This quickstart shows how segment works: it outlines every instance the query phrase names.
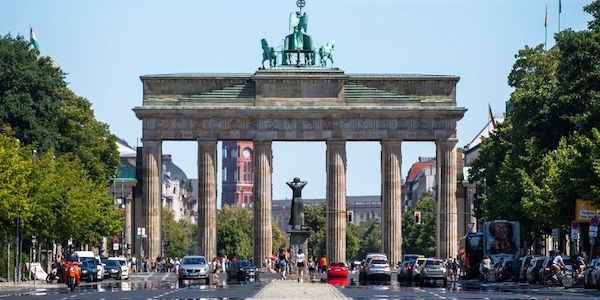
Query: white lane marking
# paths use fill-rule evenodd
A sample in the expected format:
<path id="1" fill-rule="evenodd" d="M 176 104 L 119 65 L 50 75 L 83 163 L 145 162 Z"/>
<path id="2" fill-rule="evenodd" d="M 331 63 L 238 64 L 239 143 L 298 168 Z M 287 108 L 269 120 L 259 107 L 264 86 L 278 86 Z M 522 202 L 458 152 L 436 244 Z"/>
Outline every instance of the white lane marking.
<path id="1" fill-rule="evenodd" d="M 171 274 L 169 273 L 168 273 L 162 277 L 161 281 L 165 281 L 168 276 Z"/>

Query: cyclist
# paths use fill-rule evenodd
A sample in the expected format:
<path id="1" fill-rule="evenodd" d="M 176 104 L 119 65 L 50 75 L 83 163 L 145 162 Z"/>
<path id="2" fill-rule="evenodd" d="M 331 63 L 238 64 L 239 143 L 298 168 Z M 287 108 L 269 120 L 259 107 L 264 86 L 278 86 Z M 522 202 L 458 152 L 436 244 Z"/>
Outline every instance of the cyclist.
<path id="1" fill-rule="evenodd" d="M 552 264 L 552 268 L 554 272 L 553 277 L 554 278 L 557 280 L 558 280 L 557 275 L 558 274 L 560 273 L 562 269 L 566 268 L 566 266 L 564 263 L 562 256 L 563 255 L 562 251 L 558 251 L 556 256 L 554 258 Z"/>

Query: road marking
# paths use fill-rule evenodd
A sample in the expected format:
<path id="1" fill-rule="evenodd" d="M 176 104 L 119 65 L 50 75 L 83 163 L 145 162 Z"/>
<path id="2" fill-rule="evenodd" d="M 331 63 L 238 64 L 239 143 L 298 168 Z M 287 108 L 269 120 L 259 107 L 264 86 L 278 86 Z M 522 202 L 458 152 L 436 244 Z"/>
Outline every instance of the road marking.
<path id="1" fill-rule="evenodd" d="M 165 281 L 168 276 L 171 274 L 169 273 L 168 273 L 162 277 L 161 281 Z"/>

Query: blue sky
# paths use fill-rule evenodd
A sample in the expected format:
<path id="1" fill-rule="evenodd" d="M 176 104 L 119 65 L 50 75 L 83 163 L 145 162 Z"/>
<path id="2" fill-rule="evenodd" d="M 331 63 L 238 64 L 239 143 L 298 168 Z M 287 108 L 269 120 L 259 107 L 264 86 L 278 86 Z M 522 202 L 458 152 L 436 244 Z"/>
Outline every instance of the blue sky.
<path id="1" fill-rule="evenodd" d="M 189 72 L 254 72 L 260 64 L 261 54 L 260 39 L 265 38 L 275 46 L 288 32 L 288 15 L 296 9 L 295 0 L 217 1 L 115 1 L 56 1 L 6 0 L 0 4 L 0 34 L 20 34 L 27 37 L 30 23 L 34 28 L 43 54 L 50 56 L 68 73 L 67 80 L 74 92 L 91 100 L 97 119 L 110 124 L 111 131 L 135 146 L 141 135 L 141 124 L 130 108 L 142 104 L 142 86 L 138 76 L 145 74 Z M 457 91 L 458 104 L 469 109 L 458 125 L 459 147 L 467 144 L 487 122 L 488 102 L 496 115 L 503 115 L 505 102 L 512 91 L 507 85 L 507 76 L 514 62 L 514 54 L 526 45 L 536 45 L 544 42 L 544 10 L 548 6 L 548 40 L 551 47 L 558 24 L 558 0 L 307 0 L 305 10 L 310 14 L 308 32 L 320 46 L 333 38 L 336 42 L 335 65 L 347 72 L 441 74 L 461 76 Z M 325 197 L 325 143 L 274 143 L 273 198 L 278 199 L 289 197 L 291 192 L 285 183 L 297 175 L 310 182 L 302 192 L 305 198 Z M 378 195 L 380 191 L 379 143 L 354 143 L 347 146 L 348 160 L 347 195 Z M 172 153 L 174 160 L 191 178 L 196 178 L 196 144 L 191 142 L 164 142 L 163 153 Z M 561 28 L 585 29 L 590 17 L 581 8 L 592 0 L 562 0 Z M 434 143 L 404 143 L 403 148 L 403 175 L 418 156 L 435 156 Z"/>

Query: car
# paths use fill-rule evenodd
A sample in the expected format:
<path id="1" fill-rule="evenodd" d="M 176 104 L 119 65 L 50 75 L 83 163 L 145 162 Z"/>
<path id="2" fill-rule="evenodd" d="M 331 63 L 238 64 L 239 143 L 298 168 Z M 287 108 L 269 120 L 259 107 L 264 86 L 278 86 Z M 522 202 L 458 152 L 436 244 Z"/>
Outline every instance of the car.
<path id="1" fill-rule="evenodd" d="M 397 280 L 400 282 L 404 281 L 408 281 L 412 279 L 412 271 L 416 262 L 416 260 L 411 260 L 413 261 L 404 261 L 399 267 L 398 271 Z"/>
<path id="2" fill-rule="evenodd" d="M 75 251 L 74 253 L 76 254 L 79 259 L 80 263 L 84 260 L 89 260 L 93 259 L 96 263 L 95 264 L 97 268 L 97 278 L 98 280 L 102 280 L 106 277 L 104 266 L 101 261 L 100 257 L 97 255 L 95 255 L 93 251 Z"/>
<path id="3" fill-rule="evenodd" d="M 444 261 L 440 259 L 432 258 L 426 258 L 420 272 L 419 279 L 421 286 L 430 281 L 442 281 L 445 287 L 447 283 L 448 277 L 448 273 L 445 267 Z"/>
<path id="4" fill-rule="evenodd" d="M 423 266 L 425 262 L 426 258 L 417 258 L 412 269 L 412 271 L 410 275 L 409 281 L 414 282 L 419 282 L 420 280 L 420 273 Z"/>
<path id="5" fill-rule="evenodd" d="M 385 257 L 386 261 L 387 260 L 387 256 L 385 254 L 381 253 L 369 253 L 363 261 L 360 266 L 359 273 L 359 282 L 362 282 L 366 281 L 366 271 L 367 267 L 372 259 L 375 257 Z"/>
<path id="6" fill-rule="evenodd" d="M 587 269 L 582 272 L 584 288 L 589 289 L 600 288 L 600 259 L 593 259 L 589 264 Z"/>
<path id="7" fill-rule="evenodd" d="M 90 267 L 91 268 L 95 269 L 95 273 L 93 277 L 93 281 L 98 281 L 100 278 L 100 276 L 104 277 L 104 267 L 103 267 L 101 262 L 100 262 L 94 257 L 80 257 L 79 260 L 80 265 L 84 264 L 84 263 Z"/>
<path id="8" fill-rule="evenodd" d="M 104 259 L 103 262 L 105 266 L 106 275 L 106 278 L 114 278 L 119 280 L 121 279 L 122 269 L 120 263 L 116 260 L 114 260 Z"/>
<path id="9" fill-rule="evenodd" d="M 343 262 L 334 262 L 329 265 L 327 272 L 327 278 L 341 278 L 339 277 L 347 278 L 349 273 L 348 268 Z"/>
<path id="10" fill-rule="evenodd" d="M 381 281 L 391 281 L 391 270 L 389 262 L 385 254 L 379 254 L 369 258 L 364 269 L 364 281 L 370 281 L 374 280 Z"/>
<path id="11" fill-rule="evenodd" d="M 82 281 L 84 278 L 88 282 L 93 282 L 97 281 L 97 265 L 93 262 L 85 260 L 78 264 L 81 270 L 81 276 L 80 274 Z"/>
<path id="12" fill-rule="evenodd" d="M 527 282 L 530 284 L 536 284 L 534 283 L 539 282 L 542 280 L 539 276 L 539 271 L 541 268 L 546 258 L 547 257 L 538 257 L 536 258 L 535 258 L 530 261 L 530 265 L 526 273 L 527 278 Z"/>
<path id="13" fill-rule="evenodd" d="M 247 260 L 240 260 L 229 264 L 229 266 L 227 269 L 227 279 L 231 279 L 235 278 L 238 281 L 243 281 L 248 279 L 252 279 L 257 280 L 258 278 L 258 270 L 256 266 L 251 262 Z"/>
<path id="14" fill-rule="evenodd" d="M 179 284 L 182 285 L 184 280 L 204 280 L 207 285 L 210 283 L 209 274 L 209 268 L 205 257 L 197 255 L 192 255 L 188 256 L 184 256 L 180 263 L 178 277 Z"/>
<path id="15" fill-rule="evenodd" d="M 519 268 L 519 272 L 516 280 L 523 283 L 527 281 L 527 271 L 530 266 L 531 261 L 535 258 L 537 257 L 535 256 L 526 256 L 519 258 L 518 264 Z"/>
<path id="16" fill-rule="evenodd" d="M 418 254 L 404 254 L 403 257 L 403 262 L 415 261 L 420 258 L 420 259 L 424 259 L 425 257 L 424 255 Z"/>
<path id="17" fill-rule="evenodd" d="M 129 278 L 129 269 L 127 259 L 123 257 L 111 257 L 107 259 L 110 260 L 115 260 L 120 264 L 121 268 L 121 275 L 119 279 L 124 279 L 128 280 Z"/>

